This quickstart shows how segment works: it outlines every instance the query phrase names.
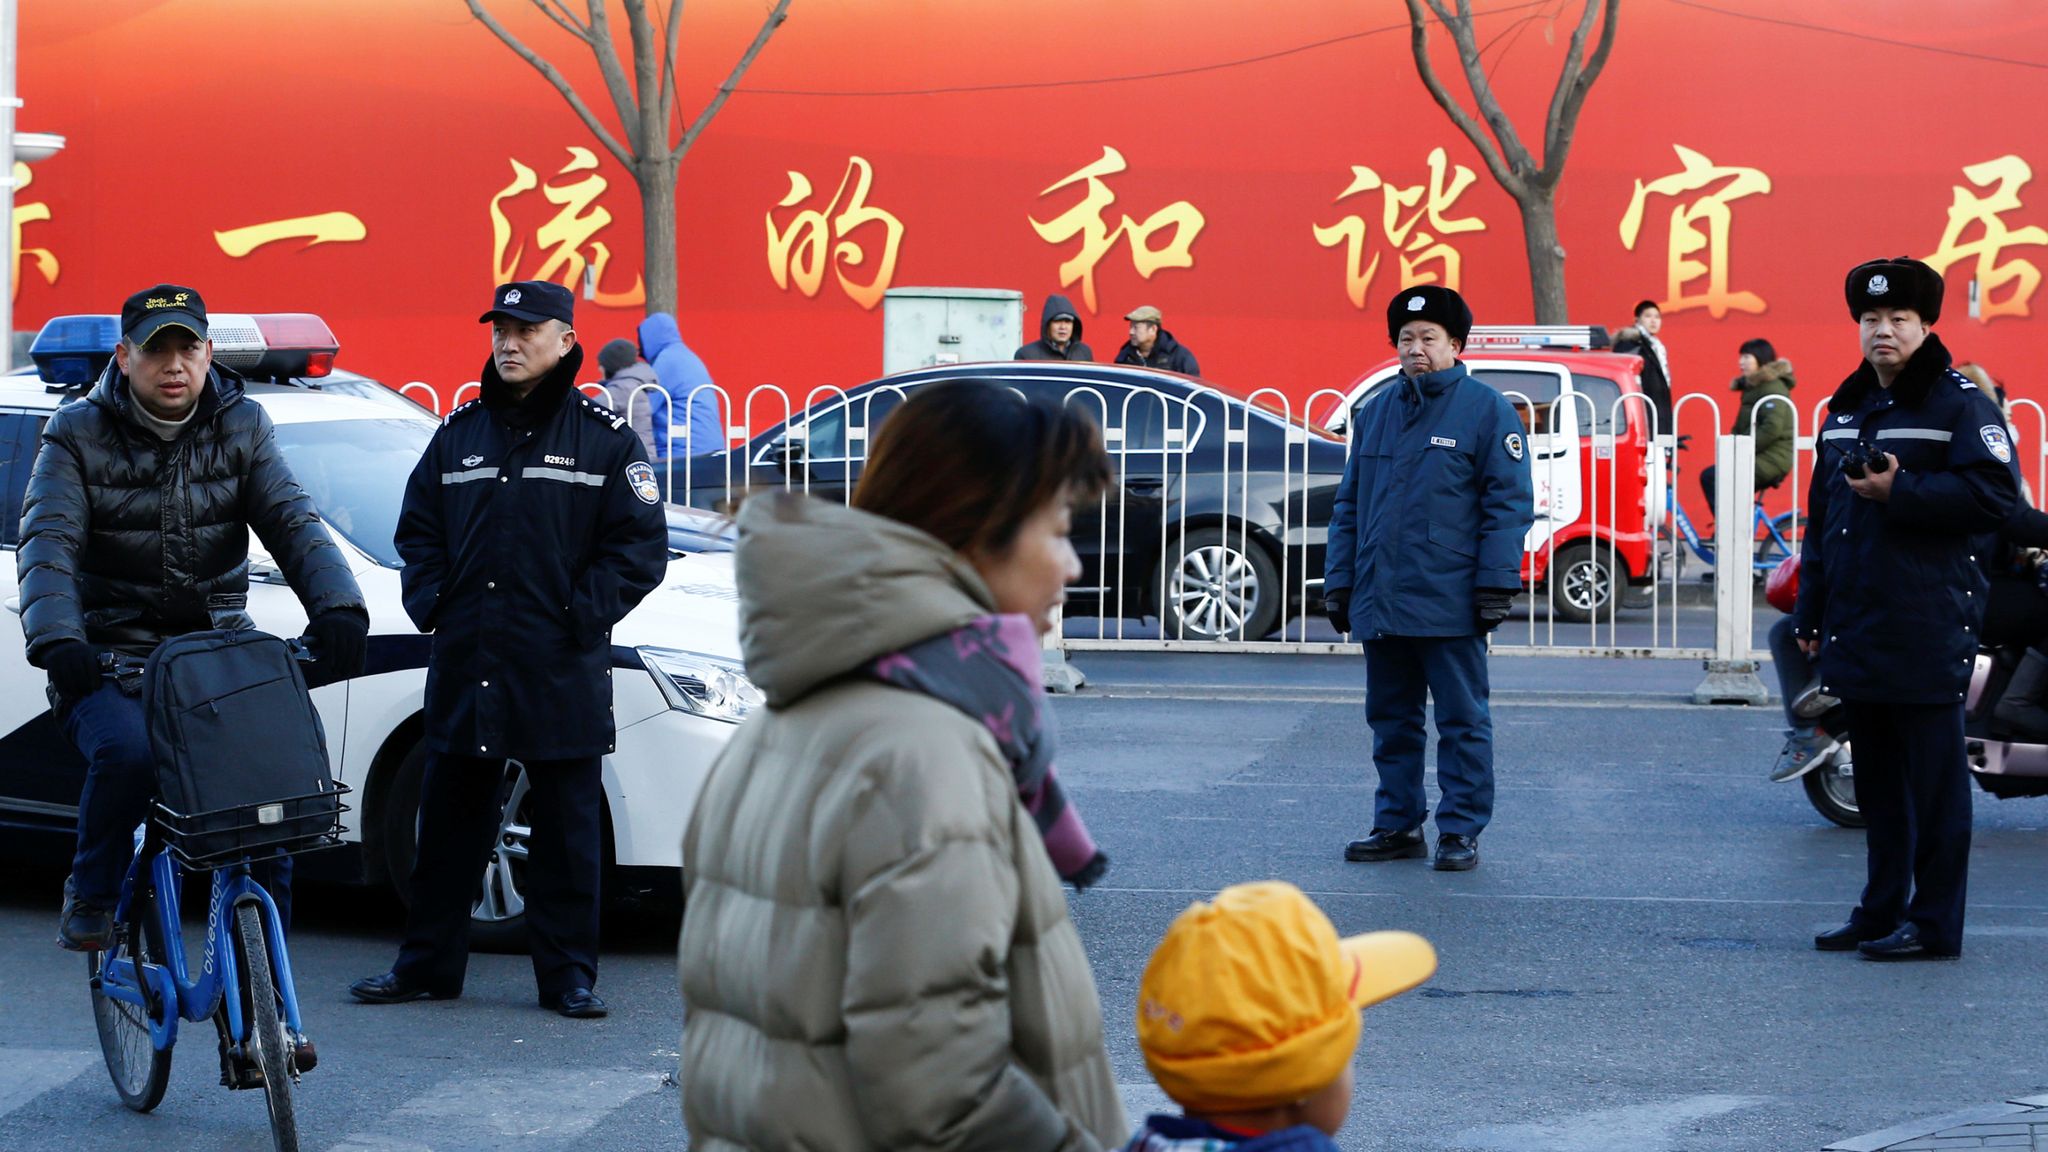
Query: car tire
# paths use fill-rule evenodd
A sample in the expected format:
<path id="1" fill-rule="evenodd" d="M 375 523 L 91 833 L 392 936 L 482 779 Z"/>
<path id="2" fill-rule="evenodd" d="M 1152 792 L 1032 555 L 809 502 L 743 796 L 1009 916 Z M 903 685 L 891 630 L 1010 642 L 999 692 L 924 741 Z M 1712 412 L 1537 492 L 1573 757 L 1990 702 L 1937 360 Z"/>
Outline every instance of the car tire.
<path id="1" fill-rule="evenodd" d="M 1206 528 L 1187 532 L 1184 539 L 1174 532 L 1167 539 L 1173 564 L 1158 573 L 1153 587 L 1163 593 L 1161 628 L 1164 639 L 1214 641 L 1233 639 L 1261 640 L 1271 634 L 1280 623 L 1283 594 L 1275 562 L 1256 538 L 1237 530 Z"/>
<path id="2" fill-rule="evenodd" d="M 1608 613 L 1614 597 L 1626 581 L 1625 572 L 1609 549 L 1588 541 L 1581 541 L 1557 549 L 1547 576 L 1548 598 L 1554 621 L 1572 624 L 1587 623 Z"/>
<path id="3" fill-rule="evenodd" d="M 527 791 L 524 768 L 520 768 L 511 782 L 512 820 L 501 818 L 498 836 L 478 888 L 480 898 L 473 903 L 469 940 L 473 952 L 521 954 L 528 950 L 528 934 L 523 901 L 518 895 L 524 880 L 526 830 L 524 801 Z M 400 899 L 410 903 L 410 879 L 416 858 L 421 795 L 428 754 L 422 742 L 414 746 L 399 765 L 384 799 L 379 832 L 385 864 Z"/>

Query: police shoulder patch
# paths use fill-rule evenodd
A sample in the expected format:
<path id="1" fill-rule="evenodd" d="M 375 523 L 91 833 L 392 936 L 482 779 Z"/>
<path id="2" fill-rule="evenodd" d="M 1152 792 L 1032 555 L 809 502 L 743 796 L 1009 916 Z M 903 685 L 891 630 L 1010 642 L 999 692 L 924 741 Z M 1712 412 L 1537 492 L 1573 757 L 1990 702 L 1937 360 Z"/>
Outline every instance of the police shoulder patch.
<path id="1" fill-rule="evenodd" d="M 1522 436 L 1517 433 L 1508 433 L 1503 440 L 1503 446 L 1512 459 L 1519 461 L 1524 458 L 1524 446 Z"/>
<path id="2" fill-rule="evenodd" d="M 1980 436 L 1990 454 L 2002 463 L 2010 463 L 2013 455 L 2010 438 L 2006 429 L 2001 425 L 1987 425 L 1980 428 Z"/>
<path id="3" fill-rule="evenodd" d="M 636 461 L 629 465 L 626 474 L 627 481 L 636 497 L 645 503 L 652 505 L 660 502 L 661 493 L 652 466 L 645 461 Z"/>
<path id="4" fill-rule="evenodd" d="M 1946 369 L 1946 376 L 1961 387 L 1967 390 L 1978 390 L 1978 384 L 1954 369 Z"/>
<path id="5" fill-rule="evenodd" d="M 607 406 L 594 403 L 586 395 L 581 401 L 582 409 L 589 415 L 616 431 L 625 426 L 628 420 Z"/>

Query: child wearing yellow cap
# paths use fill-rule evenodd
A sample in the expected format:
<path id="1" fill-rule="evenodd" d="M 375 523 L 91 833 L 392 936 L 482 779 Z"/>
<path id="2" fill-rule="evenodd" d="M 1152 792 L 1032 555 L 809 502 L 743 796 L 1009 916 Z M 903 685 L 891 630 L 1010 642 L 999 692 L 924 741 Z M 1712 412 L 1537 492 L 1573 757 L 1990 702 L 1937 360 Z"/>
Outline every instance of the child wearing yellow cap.
<path id="1" fill-rule="evenodd" d="M 1146 1064 L 1161 1089 L 1184 1108 L 1184 1116 L 1152 1115 L 1127 1145 L 1127 1152 L 1336 1152 L 1333 1137 L 1348 1116 L 1352 1093 L 1352 1063 L 1361 1030 L 1360 1009 L 1418 986 L 1435 972 L 1437 958 L 1427 940 L 1408 932 L 1378 932 L 1340 939 L 1326 915 L 1299 889 L 1282 881 L 1227 887 L 1211 902 L 1195 902 L 1174 921 L 1148 963 L 1139 988 L 1137 1034 Z"/>

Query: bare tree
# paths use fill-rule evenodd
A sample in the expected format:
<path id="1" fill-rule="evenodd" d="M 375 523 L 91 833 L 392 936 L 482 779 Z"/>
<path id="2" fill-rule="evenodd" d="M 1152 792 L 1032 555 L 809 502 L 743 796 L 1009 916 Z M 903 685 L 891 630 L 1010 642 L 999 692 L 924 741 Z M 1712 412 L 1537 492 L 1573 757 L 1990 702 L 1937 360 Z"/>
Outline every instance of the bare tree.
<path id="1" fill-rule="evenodd" d="M 676 187 L 680 162 L 733 93 L 740 80 L 786 18 L 792 0 L 778 0 L 728 77 L 691 123 L 674 140 L 671 124 L 675 111 L 675 66 L 683 0 L 672 0 L 659 40 L 645 0 L 620 0 L 626 14 L 632 50 L 631 84 L 614 42 L 606 0 L 585 0 L 586 18 L 579 21 L 568 0 L 530 0 L 548 19 L 591 50 L 622 130 L 623 142 L 602 122 L 559 70 L 496 20 L 479 0 L 465 0 L 470 13 L 516 54 L 547 78 L 598 141 L 632 174 L 640 192 L 644 235 L 644 275 L 649 311 L 675 311 L 677 295 Z"/>
<path id="2" fill-rule="evenodd" d="M 1614 40 L 1620 0 L 1584 0 L 1583 12 L 1569 42 L 1563 67 L 1545 119 L 1542 165 L 1532 157 L 1499 102 L 1483 65 L 1470 0 L 1457 0 L 1454 14 L 1443 0 L 1406 0 L 1411 24 L 1411 46 L 1418 73 L 1433 98 L 1481 154 L 1494 179 L 1516 200 L 1522 217 L 1536 323 L 1568 323 L 1564 262 L 1566 253 L 1559 240 L 1555 210 L 1555 190 L 1562 177 L 1581 108 L 1590 89 L 1603 68 Z M 1466 80 L 1486 128 L 1461 105 L 1437 75 L 1428 51 L 1429 18 L 1424 4 L 1452 37 Z M 1601 35 L 1589 61 L 1584 49 L 1598 14 Z"/>

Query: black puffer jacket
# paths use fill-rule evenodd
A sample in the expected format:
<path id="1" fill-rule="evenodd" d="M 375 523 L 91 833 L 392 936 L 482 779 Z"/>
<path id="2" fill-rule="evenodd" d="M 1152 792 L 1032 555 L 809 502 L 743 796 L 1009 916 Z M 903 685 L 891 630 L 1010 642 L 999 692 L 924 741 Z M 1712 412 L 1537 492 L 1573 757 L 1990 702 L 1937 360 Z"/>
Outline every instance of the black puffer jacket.
<path id="1" fill-rule="evenodd" d="M 270 419 L 259 404 L 246 400 L 239 380 L 212 370 L 193 419 L 175 440 L 166 442 L 137 423 L 127 380 L 112 364 L 85 399 L 61 407 L 46 426 L 25 495 L 17 564 L 29 661 L 39 666 L 48 647 L 70 639 L 144 656 L 169 635 L 247 624 L 248 532 L 253 528 L 312 617 L 336 609 L 367 611 L 344 554 L 334 544 L 276 446 Z"/>

